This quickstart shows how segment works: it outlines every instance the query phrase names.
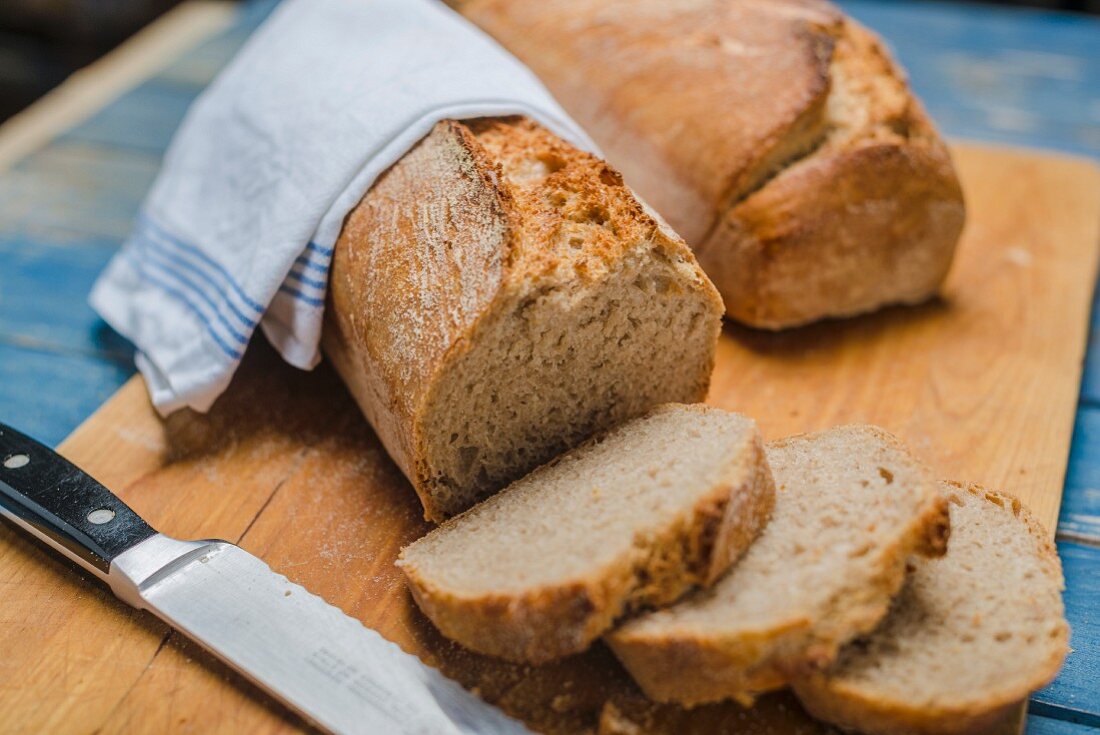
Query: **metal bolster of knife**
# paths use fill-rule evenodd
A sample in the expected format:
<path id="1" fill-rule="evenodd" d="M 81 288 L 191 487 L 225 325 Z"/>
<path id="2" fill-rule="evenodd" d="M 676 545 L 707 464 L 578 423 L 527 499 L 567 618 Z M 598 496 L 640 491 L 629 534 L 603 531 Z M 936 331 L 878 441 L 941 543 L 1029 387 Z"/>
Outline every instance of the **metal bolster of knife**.
<path id="1" fill-rule="evenodd" d="M 109 584 L 116 595 L 131 605 L 143 607 L 139 588 L 154 583 L 158 577 L 220 548 L 225 542 L 197 541 L 179 541 L 158 533 L 107 488 L 50 449 L 0 422 L 0 514 Z M 141 545 L 140 553 L 126 553 Z"/>
<path id="2" fill-rule="evenodd" d="M 232 544 L 219 540 L 183 541 L 157 533 L 117 556 L 111 564 L 107 581 L 115 595 L 132 606 L 141 609 L 148 609 L 143 592 L 192 563 L 204 563 Z"/>

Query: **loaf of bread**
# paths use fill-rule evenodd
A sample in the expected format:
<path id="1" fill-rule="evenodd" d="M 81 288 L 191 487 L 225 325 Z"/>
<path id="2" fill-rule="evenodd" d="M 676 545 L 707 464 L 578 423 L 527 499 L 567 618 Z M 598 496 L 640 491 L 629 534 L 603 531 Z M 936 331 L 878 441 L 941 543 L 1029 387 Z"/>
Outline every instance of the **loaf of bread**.
<path id="1" fill-rule="evenodd" d="M 886 614 L 905 577 L 907 559 L 914 554 L 943 554 L 948 530 L 948 510 L 927 470 L 892 436 L 874 427 L 850 426 L 769 443 L 766 452 L 776 485 L 775 507 L 770 522 L 739 563 L 712 588 L 695 593 L 676 605 L 631 619 L 607 636 L 610 646 L 650 699 L 692 705 L 733 697 L 748 705 L 757 694 L 785 685 L 792 677 L 831 663 L 842 644 L 872 629 Z"/>
<path id="2" fill-rule="evenodd" d="M 446 636 L 473 650 L 514 661 L 538 663 L 581 651 L 608 629 L 619 616 L 642 606 L 669 604 L 695 585 L 710 586 L 750 544 L 767 521 L 774 499 L 774 486 L 754 422 L 741 416 L 702 406 L 667 405 L 623 425 L 550 462 L 405 548 L 398 559 L 420 608 Z"/>
<path id="3" fill-rule="evenodd" d="M 721 320 L 721 299 L 681 239 L 637 200 L 616 171 L 525 118 L 444 121 L 378 180 L 348 217 L 334 250 L 323 346 L 388 451 L 419 493 L 427 517 L 436 521 L 457 513 L 594 433 L 641 414 L 658 403 L 702 401 L 708 388 Z"/>
<path id="4" fill-rule="evenodd" d="M 952 532 L 947 555 L 939 559 L 919 559 L 888 617 L 874 632 L 846 647 L 833 667 L 794 682 L 796 693 L 812 715 L 847 729 L 875 735 L 959 735 L 982 732 L 1016 711 L 1028 694 L 1050 682 L 1057 673 L 1066 655 L 1069 635 L 1060 594 L 1063 582 L 1059 559 L 1048 535 L 1017 499 L 973 485 L 944 483 L 941 490 L 950 502 Z"/>
<path id="5" fill-rule="evenodd" d="M 961 190 L 945 147 L 880 40 L 822 0 L 452 0 L 452 4 L 525 62 L 588 131 L 633 187 L 685 238 L 721 292 L 728 316 L 755 327 L 780 328 L 873 310 L 887 304 L 920 302 L 935 294 L 948 271 L 965 216 Z"/>

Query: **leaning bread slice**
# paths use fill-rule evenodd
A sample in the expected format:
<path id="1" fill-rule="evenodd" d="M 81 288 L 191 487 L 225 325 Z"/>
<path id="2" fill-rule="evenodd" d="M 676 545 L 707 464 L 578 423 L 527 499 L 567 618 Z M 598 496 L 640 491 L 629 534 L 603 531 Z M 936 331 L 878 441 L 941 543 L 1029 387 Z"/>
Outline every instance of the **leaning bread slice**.
<path id="1" fill-rule="evenodd" d="M 515 661 L 538 663 L 583 650 L 625 612 L 643 605 L 668 604 L 694 585 L 711 585 L 755 538 L 771 510 L 775 490 L 755 423 L 741 416 L 706 407 L 669 404 L 625 424 L 538 469 L 404 549 L 399 560 L 417 603 L 443 634 L 473 650 Z"/>
<path id="2" fill-rule="evenodd" d="M 914 553 L 942 554 L 948 530 L 946 504 L 925 468 L 890 434 L 870 426 L 850 426 L 781 440 L 767 447 L 767 458 L 777 485 L 773 518 L 739 564 L 716 585 L 677 604 L 630 620 L 608 636 L 608 643 L 648 696 L 656 700 L 693 705 L 732 697 L 748 704 L 757 694 L 783 685 L 793 674 L 830 663 L 841 644 L 870 629 L 886 614 L 891 600 L 903 583 L 907 558 Z"/>
<path id="3" fill-rule="evenodd" d="M 950 502 L 952 533 L 948 552 L 942 559 L 918 560 L 890 614 L 874 632 L 844 648 L 834 667 L 793 683 L 797 694 L 811 714 L 845 728 L 878 735 L 976 733 L 1001 722 L 1033 691 L 1048 683 L 1057 673 L 1067 652 L 1068 633 L 1060 592 L 1064 584 L 1058 556 L 1047 534 L 1017 499 L 973 485 L 944 483 L 941 489 Z"/>

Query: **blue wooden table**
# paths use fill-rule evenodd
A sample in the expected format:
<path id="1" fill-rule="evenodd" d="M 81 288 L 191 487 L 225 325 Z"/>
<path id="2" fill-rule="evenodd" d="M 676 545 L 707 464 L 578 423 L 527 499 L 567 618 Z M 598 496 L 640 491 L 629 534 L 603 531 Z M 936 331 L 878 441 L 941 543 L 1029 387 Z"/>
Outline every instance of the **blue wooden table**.
<path id="1" fill-rule="evenodd" d="M 123 240 L 172 133 L 189 104 L 273 6 L 272 0 L 245 2 L 232 26 L 188 51 L 170 65 L 0 175 L 0 418 L 56 445 L 133 374 L 132 347 L 106 327 L 87 306 L 86 297 L 97 273 Z M 910 73 L 913 86 L 948 136 L 1048 148 L 1100 158 L 1100 19 L 975 5 L 845 0 L 842 6 L 888 39 Z M 1068 584 L 1066 600 L 1074 651 L 1059 679 L 1032 699 L 1027 729 L 1043 735 L 1079 735 L 1100 730 L 1100 347 L 1095 310 L 1057 541 Z"/>

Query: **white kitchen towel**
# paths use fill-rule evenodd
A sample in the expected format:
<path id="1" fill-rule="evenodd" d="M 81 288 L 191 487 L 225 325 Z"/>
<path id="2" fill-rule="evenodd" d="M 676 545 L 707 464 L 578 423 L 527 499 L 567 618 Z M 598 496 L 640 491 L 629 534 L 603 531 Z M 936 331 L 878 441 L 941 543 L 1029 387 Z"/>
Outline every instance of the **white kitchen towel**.
<path id="1" fill-rule="evenodd" d="M 343 220 L 379 175 L 443 119 L 512 114 L 526 114 L 578 146 L 595 152 L 596 148 L 528 69 L 476 28 L 436 0 L 285 0 L 188 112 L 167 153 L 162 170 L 146 200 L 132 234 L 96 283 L 89 300 L 102 317 L 137 346 L 137 365 L 146 378 L 154 404 L 163 414 L 185 406 L 204 412 L 228 384 L 257 325 L 288 362 L 304 370 L 316 366 L 329 265 Z"/>

